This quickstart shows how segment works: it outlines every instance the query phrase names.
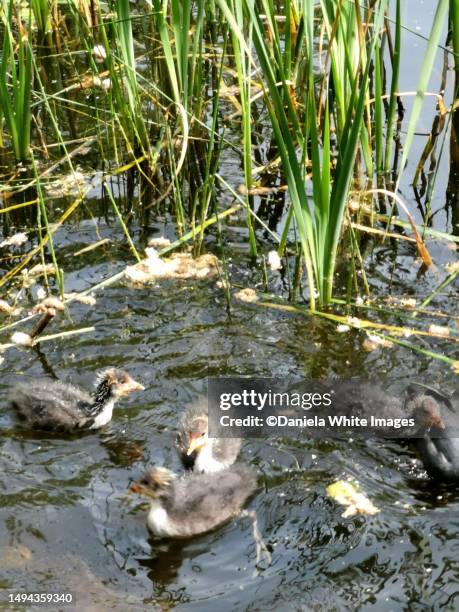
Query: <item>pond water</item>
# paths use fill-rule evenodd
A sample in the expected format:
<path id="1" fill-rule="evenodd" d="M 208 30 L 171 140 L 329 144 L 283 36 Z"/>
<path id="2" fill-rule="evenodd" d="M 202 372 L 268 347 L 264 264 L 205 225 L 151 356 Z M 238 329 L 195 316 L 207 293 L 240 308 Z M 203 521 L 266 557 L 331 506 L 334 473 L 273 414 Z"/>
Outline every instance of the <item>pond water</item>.
<path id="1" fill-rule="evenodd" d="M 69 590 L 77 595 L 80 609 L 142 609 L 151 603 L 182 604 L 182 609 L 291 609 L 346 610 L 361 605 L 362 609 L 395 610 L 422 601 L 425 609 L 442 605 L 453 609 L 459 607 L 459 495 L 456 489 L 435 486 L 416 463 L 412 451 L 394 442 L 356 440 L 352 443 L 311 440 L 247 440 L 241 457 L 259 469 L 260 489 L 248 507 L 257 511 L 260 530 L 273 549 L 272 565 L 255 575 L 255 551 L 248 519 L 235 520 L 207 535 L 180 543 L 150 541 L 145 527 L 146 507 L 126 492 L 145 465 L 163 464 L 180 469 L 173 448 L 174 426 L 187 403 L 205 390 L 206 376 L 244 375 L 298 378 L 302 376 L 356 375 L 378 381 L 397 394 L 410 379 L 426 380 L 452 390 L 452 374 L 438 361 L 420 356 L 401 347 L 367 353 L 362 349 L 363 335 L 358 332 L 337 335 L 333 324 L 314 318 L 302 318 L 235 302 L 229 321 L 224 297 L 212 281 L 197 281 L 166 281 L 139 290 L 122 283 L 99 292 L 95 308 L 73 303 L 70 308 L 71 321 L 61 321 L 60 330 L 94 324 L 96 332 L 43 344 L 40 350 L 9 349 L 1 366 L 1 387 L 4 393 L 14 382 L 47 373 L 88 386 L 95 369 L 110 365 L 124 367 L 147 386 L 145 391 L 116 409 L 114 421 L 102 431 L 71 438 L 24 432 L 16 427 L 8 411 L 2 411 L 0 453 L 1 588 L 31 590 Z M 94 239 L 94 225 L 86 222 L 60 236 L 68 287 L 81 290 L 119 270 L 126 262 L 117 246 L 103 247 L 84 262 L 72 254 Z M 381 511 L 376 517 L 341 518 L 342 509 L 326 497 L 325 488 L 332 480 L 355 477 Z M 260 272 L 235 259 L 231 264 L 233 278 L 249 285 L 259 282 Z M 382 280 L 393 263 L 394 248 L 378 247 L 373 254 Z M 396 281 L 399 293 L 416 293 L 414 273 L 403 272 Z M 398 252 L 398 270 L 408 270 L 413 255 Z M 453 295 L 441 297 L 442 310 L 454 312 Z M 282 293 L 281 276 L 272 274 L 270 289 Z M 116 232 L 100 223 L 99 230 L 116 240 Z"/>
<path id="2" fill-rule="evenodd" d="M 399 346 L 368 352 L 363 349 L 364 335 L 356 330 L 337 335 L 335 324 L 313 317 L 301 317 L 234 301 L 229 318 L 223 293 L 210 281 L 164 281 L 139 289 L 122 282 L 98 291 L 96 307 L 72 303 L 68 315 L 53 323 L 53 332 L 93 325 L 96 331 L 45 343 L 38 349 L 8 349 L 0 366 L 0 387 L 3 397 L 15 382 L 49 374 L 89 388 L 95 371 L 109 365 L 124 367 L 147 389 L 119 406 L 111 423 L 101 431 L 72 437 L 26 432 L 18 427 L 6 407 L 0 411 L 0 588 L 18 591 L 69 591 L 77 596 L 77 610 L 137 610 L 175 607 L 185 610 L 404 610 L 459 609 L 459 491 L 430 481 L 411 450 L 395 442 L 378 440 L 330 441 L 308 439 L 246 440 L 241 456 L 259 469 L 259 489 L 247 507 L 257 512 L 259 529 L 272 549 L 272 564 L 257 572 L 250 520 L 236 519 L 206 535 L 183 542 L 154 541 L 147 536 L 145 504 L 126 491 L 146 466 L 158 464 L 181 469 L 173 448 L 175 426 L 187 403 L 206 392 L 206 376 L 271 376 L 281 378 L 356 376 L 375 381 L 397 395 L 413 378 L 453 391 L 454 375 L 445 363 Z M 132 261 L 116 223 L 87 219 L 55 234 L 67 291 L 81 291 L 116 273 Z M 372 243 L 367 251 L 367 271 L 374 294 L 425 298 L 445 276 L 443 265 L 456 257 L 445 241 L 430 241 L 429 245 L 437 267 L 418 278 L 415 249 L 408 243 Z M 231 246 L 230 273 L 234 283 L 263 289 L 261 269 L 247 264 L 247 245 L 244 221 L 236 217 L 224 230 L 225 243 Z M 344 509 L 326 497 L 325 487 L 334 480 L 353 477 L 382 512 L 373 517 L 341 518 Z M 452 232 L 444 201 L 449 166 L 445 162 L 433 204 L 435 229 Z M 457 296 L 452 286 L 432 301 L 431 307 L 457 317 Z M 269 274 L 269 292 L 287 296 L 286 279 L 278 272 Z M 173 223 L 168 219 L 150 224 L 147 235 L 173 235 Z M 78 250 L 106 236 L 112 241 L 87 254 L 75 257 Z M 431 340 L 423 346 L 457 359 L 450 346 Z M 36 301 L 37 284 L 23 298 L 24 307 Z M 234 186 L 243 181 L 234 174 L 234 159 L 226 162 Z M 402 189 L 413 210 L 416 205 L 408 183 Z M 416 56 L 411 54 L 403 73 L 411 76 Z M 417 139 L 413 155 L 417 161 L 424 140 Z M 407 320 L 380 313 L 380 317 L 399 324 Z M 134 241 L 141 241 L 145 231 L 133 228 Z M 211 234 L 206 245 L 221 254 Z M 425 9 L 425 25 L 430 24 L 431 9 Z M 423 326 L 439 320 L 423 318 Z M 93 204 L 101 194 L 93 193 Z"/>

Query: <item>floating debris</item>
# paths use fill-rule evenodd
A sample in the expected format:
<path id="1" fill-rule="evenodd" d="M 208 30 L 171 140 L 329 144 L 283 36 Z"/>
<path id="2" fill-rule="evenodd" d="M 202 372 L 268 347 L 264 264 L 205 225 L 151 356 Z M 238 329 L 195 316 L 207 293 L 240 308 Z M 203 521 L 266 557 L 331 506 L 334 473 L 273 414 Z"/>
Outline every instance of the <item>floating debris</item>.
<path id="1" fill-rule="evenodd" d="M 347 322 L 348 320 L 349 325 L 355 328 L 361 328 L 361 326 L 362 324 L 360 319 L 356 317 L 347 317 Z"/>
<path id="2" fill-rule="evenodd" d="M 273 271 L 277 271 L 281 269 L 282 265 L 281 260 L 277 252 L 278 251 L 273 250 L 268 253 L 268 259 L 267 257 L 269 267 Z"/>
<path id="3" fill-rule="evenodd" d="M 94 87 L 98 87 L 105 91 L 107 91 L 112 88 L 112 83 L 110 78 L 106 78 L 102 79 L 95 75 L 92 81 Z"/>
<path id="4" fill-rule="evenodd" d="M 78 76 L 78 82 L 74 83 L 71 87 L 71 89 L 80 90 L 86 90 L 92 88 L 96 86 L 100 86 L 101 81 L 101 77 L 97 75 L 89 74 L 85 74 L 87 75 L 82 75 Z M 109 74 L 107 72 L 103 74 Z"/>
<path id="5" fill-rule="evenodd" d="M 125 269 L 125 274 L 128 279 L 132 282 L 142 284 L 150 282 L 156 278 L 153 274 L 149 273 L 148 270 L 142 270 L 139 263 L 134 266 L 130 266 Z"/>
<path id="6" fill-rule="evenodd" d="M 459 374 L 459 361 L 455 361 L 455 363 L 454 361 L 451 367 L 451 370 L 457 374 Z"/>
<path id="7" fill-rule="evenodd" d="M 376 514 L 380 511 L 364 494 L 359 492 L 357 486 L 348 481 L 339 480 L 326 487 L 327 495 L 333 499 L 338 503 L 348 507 L 341 515 L 344 519 L 359 514 L 372 516 Z"/>
<path id="8" fill-rule="evenodd" d="M 373 214 L 374 210 L 370 200 L 367 198 L 358 197 L 358 193 L 355 191 L 355 195 L 350 197 L 348 204 L 348 208 L 351 213 L 360 213 L 366 216 L 370 216 Z M 373 228 L 368 228 L 364 225 L 362 228 L 365 232 L 365 229 L 375 229 Z"/>
<path id="9" fill-rule="evenodd" d="M 19 307 L 12 306 L 8 304 L 5 300 L 0 299 L 0 312 L 3 312 L 13 316 L 16 315 L 20 314 L 20 313 L 22 309 Z"/>
<path id="10" fill-rule="evenodd" d="M 367 352 L 372 352 L 378 348 L 378 346 L 373 342 L 367 338 L 365 338 L 362 343 L 362 348 Z"/>
<path id="11" fill-rule="evenodd" d="M 38 276 L 43 274 L 50 275 L 55 274 L 55 268 L 53 264 L 38 264 L 34 266 L 29 270 L 25 269 L 23 272 L 24 276 Z"/>
<path id="12" fill-rule="evenodd" d="M 224 280 L 220 280 L 216 282 L 216 284 L 217 288 L 221 289 L 226 290 L 230 288 L 230 284 L 228 281 Z"/>
<path id="13" fill-rule="evenodd" d="M 262 186 L 253 186 L 249 189 L 247 189 L 246 185 L 242 184 L 238 186 L 238 192 L 242 195 L 261 196 L 265 196 L 274 193 L 283 192 L 288 191 L 288 186 L 286 185 L 268 187 Z"/>
<path id="14" fill-rule="evenodd" d="M 15 545 L 11 545 L 3 546 L 0 555 L 0 562 L 3 569 L 8 570 L 24 568 L 32 559 L 33 555 L 31 550 L 22 544 Z"/>
<path id="15" fill-rule="evenodd" d="M 173 255 L 169 258 L 161 258 L 155 248 L 149 247 L 145 249 L 147 257 L 136 265 L 127 267 L 125 271 L 126 277 L 135 282 L 142 283 L 146 283 L 161 278 L 194 279 L 201 279 L 213 276 L 218 273 L 218 260 L 213 254 L 205 254 L 193 259 L 190 253 L 178 253 Z"/>
<path id="16" fill-rule="evenodd" d="M 344 333 L 349 331 L 350 330 L 350 326 L 345 324 L 339 324 L 337 327 L 337 332 L 340 333 Z"/>
<path id="17" fill-rule="evenodd" d="M 104 45 L 100 44 L 98 44 L 94 46 L 92 50 L 92 54 L 94 59 L 97 63 L 102 63 L 107 57 L 106 49 L 105 49 Z"/>
<path id="18" fill-rule="evenodd" d="M 454 261 L 456 262 L 452 262 L 445 265 L 445 269 L 449 274 L 453 274 L 457 272 L 459 272 L 459 261 Z"/>
<path id="19" fill-rule="evenodd" d="M 48 325 L 54 318 L 58 312 L 54 308 L 50 307 L 49 308 L 37 309 L 32 312 L 37 313 L 42 313 L 40 318 L 30 333 L 30 337 L 32 340 L 32 342 L 35 342 L 36 338 L 41 335 L 44 330 Z"/>
<path id="20" fill-rule="evenodd" d="M 160 236 L 162 237 L 156 237 L 149 240 L 148 245 L 149 247 L 153 247 L 157 249 L 167 247 L 171 245 L 171 241 L 167 238 Z"/>
<path id="21" fill-rule="evenodd" d="M 33 307 L 32 313 L 48 313 L 53 317 L 59 311 L 64 311 L 65 309 L 64 305 L 60 299 L 54 296 L 49 296 L 41 302 Z"/>
<path id="22" fill-rule="evenodd" d="M 42 287 L 40 287 L 37 291 L 37 297 L 39 300 L 43 300 L 47 297 L 47 293 L 45 289 Z"/>
<path id="23" fill-rule="evenodd" d="M 94 306 L 96 303 L 96 299 L 93 295 L 81 294 L 74 292 L 70 293 L 65 293 L 64 296 L 65 300 L 74 301 L 90 306 Z"/>
<path id="24" fill-rule="evenodd" d="M 400 305 L 407 308 L 411 308 L 412 309 L 416 307 L 416 299 L 414 298 L 402 298 L 400 301 Z"/>
<path id="25" fill-rule="evenodd" d="M 40 314 L 42 315 L 31 332 L 30 333 L 30 338 L 34 341 L 43 331 L 51 321 L 55 317 L 57 313 L 65 310 L 65 306 L 60 299 L 54 296 L 49 296 L 40 303 L 35 306 L 32 310 L 32 314 Z"/>
<path id="26" fill-rule="evenodd" d="M 18 332 L 17 330 L 11 337 L 11 342 L 14 344 L 21 346 L 32 346 L 33 342 L 33 341 L 32 337 L 28 334 L 23 332 Z"/>
<path id="27" fill-rule="evenodd" d="M 45 189 L 48 194 L 54 197 L 63 197 L 76 192 L 86 183 L 87 178 L 79 169 L 71 172 L 67 175 L 60 178 L 45 185 Z"/>
<path id="28" fill-rule="evenodd" d="M 253 289 L 249 288 L 245 288 L 233 294 L 235 295 L 233 296 L 244 302 L 251 303 L 257 302 L 259 299 L 256 292 Z"/>
<path id="29" fill-rule="evenodd" d="M 449 327 L 432 324 L 429 328 L 429 333 L 440 336 L 445 337 L 449 337 L 450 335 L 450 331 Z"/>
<path id="30" fill-rule="evenodd" d="M 26 233 L 24 232 L 19 232 L 2 241 L 0 244 L 0 247 L 13 246 L 20 246 L 26 242 L 27 242 L 28 238 Z"/>
<path id="31" fill-rule="evenodd" d="M 367 333 L 367 338 L 364 339 L 363 343 L 363 347 L 367 352 L 371 352 L 379 348 L 389 348 L 393 346 L 393 343 L 385 338 L 374 334 Z"/>

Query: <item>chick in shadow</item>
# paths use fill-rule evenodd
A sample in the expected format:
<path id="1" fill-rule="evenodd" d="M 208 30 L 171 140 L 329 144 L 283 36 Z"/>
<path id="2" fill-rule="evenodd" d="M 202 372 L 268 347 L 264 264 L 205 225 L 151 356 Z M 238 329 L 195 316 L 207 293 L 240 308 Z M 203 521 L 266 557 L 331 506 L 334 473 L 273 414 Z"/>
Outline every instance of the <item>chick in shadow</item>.
<path id="1" fill-rule="evenodd" d="M 425 469 L 434 480 L 446 482 L 459 482 L 459 394 L 457 390 L 451 397 L 437 390 L 415 382 L 408 387 L 407 392 L 406 410 L 413 415 L 420 428 L 414 442 L 422 459 Z"/>

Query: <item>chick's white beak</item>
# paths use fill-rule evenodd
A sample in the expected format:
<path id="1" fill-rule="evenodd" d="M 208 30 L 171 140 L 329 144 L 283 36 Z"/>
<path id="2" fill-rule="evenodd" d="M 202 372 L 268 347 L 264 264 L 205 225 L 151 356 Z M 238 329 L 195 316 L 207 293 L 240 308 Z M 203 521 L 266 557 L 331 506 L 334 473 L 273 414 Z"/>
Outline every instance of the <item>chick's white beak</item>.
<path id="1" fill-rule="evenodd" d="M 205 446 L 206 442 L 206 438 L 203 436 L 199 436 L 197 437 L 191 438 L 187 452 L 187 456 L 189 456 L 194 452 Z"/>
<path id="2" fill-rule="evenodd" d="M 132 392 L 138 391 L 142 391 L 146 388 L 143 385 L 134 380 L 135 379 L 130 378 L 127 382 L 122 385 L 121 389 L 123 394 L 128 394 Z"/>

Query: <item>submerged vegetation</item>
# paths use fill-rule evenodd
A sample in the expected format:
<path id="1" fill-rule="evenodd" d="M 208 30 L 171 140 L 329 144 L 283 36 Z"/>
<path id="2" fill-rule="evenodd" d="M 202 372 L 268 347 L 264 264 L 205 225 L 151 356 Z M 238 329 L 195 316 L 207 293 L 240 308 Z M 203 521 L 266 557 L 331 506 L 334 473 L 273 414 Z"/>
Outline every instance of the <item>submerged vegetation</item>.
<path id="1" fill-rule="evenodd" d="M 370 296 L 365 247 L 367 237 L 410 241 L 422 261 L 421 273 L 434 264 L 425 239 L 434 236 L 458 246 L 459 112 L 456 93 L 459 85 L 459 18 L 457 1 L 438 0 L 416 92 L 406 92 L 400 74 L 403 29 L 401 0 L 377 0 L 362 3 L 345 0 L 286 0 L 280 4 L 265 0 L 189 0 L 153 1 L 37 0 L 27 3 L 0 1 L 1 54 L 0 79 L 0 211 L 5 236 L 26 228 L 34 229 L 24 252 L 3 259 L 2 287 L 14 290 L 23 269 L 32 262 L 53 263 L 59 293 L 64 294 L 65 278 L 52 235 L 64 224 L 88 214 L 87 194 L 98 188 L 126 238 L 134 263 L 141 261 L 141 245 L 133 237 L 133 227 L 147 227 L 151 219 L 163 214 L 174 223 L 177 240 L 167 251 L 189 242 L 198 256 L 208 231 L 216 234 L 223 262 L 226 258 L 221 227 L 230 214 L 240 214 L 246 229 L 248 257 L 260 263 L 266 277 L 265 255 L 267 238 L 284 261 L 291 302 L 308 302 L 308 310 L 347 325 L 350 305 L 359 306 L 360 295 Z M 453 233 L 448 236 L 432 229 L 432 205 L 439 168 L 447 159 L 448 137 L 451 162 L 448 207 Z M 414 177 L 404 177 L 425 96 L 436 101 L 436 115 Z M 459 272 L 454 264 L 445 274 L 433 295 L 426 295 L 417 315 L 422 313 L 436 294 L 453 286 Z M 435 59 L 442 49 L 445 65 L 437 93 L 428 92 Z M 364 321 L 400 344 L 403 327 Z M 410 210 L 399 190 L 402 181 L 413 184 L 418 211 Z M 232 176 L 241 176 L 243 184 L 231 184 L 227 163 L 239 166 Z M 454 366 L 454 356 L 436 355 Z M 303 308 L 275 302 L 272 307 Z M 450 331 L 452 344 L 457 343 L 457 330 Z M 226 266 L 223 283 L 229 300 Z"/>

